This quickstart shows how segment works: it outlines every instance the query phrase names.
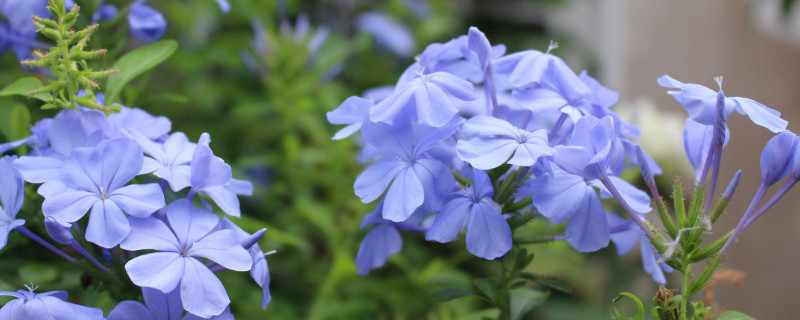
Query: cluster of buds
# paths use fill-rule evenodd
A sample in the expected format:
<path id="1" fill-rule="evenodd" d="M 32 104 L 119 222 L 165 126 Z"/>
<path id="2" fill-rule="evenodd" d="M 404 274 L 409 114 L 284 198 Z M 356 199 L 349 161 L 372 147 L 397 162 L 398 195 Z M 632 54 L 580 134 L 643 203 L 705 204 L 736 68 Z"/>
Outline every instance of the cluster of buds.
<path id="1" fill-rule="evenodd" d="M 117 107 L 98 104 L 93 91 L 100 87 L 95 79 L 103 78 L 117 72 L 116 68 L 94 71 L 90 68 L 86 60 L 93 59 L 105 54 L 106 49 L 99 49 L 87 50 L 86 46 L 92 35 L 99 27 L 96 23 L 76 32 L 72 27 L 76 23 L 80 8 L 76 4 L 67 12 L 64 7 L 63 0 L 50 0 L 48 8 L 52 15 L 53 19 L 47 19 L 36 16 L 32 17 L 38 32 L 55 41 L 57 45 L 45 53 L 37 50 L 33 52 L 34 59 L 20 61 L 21 64 L 33 67 L 48 68 L 57 79 L 51 80 L 45 86 L 26 92 L 29 96 L 39 94 L 47 94 L 47 103 L 42 106 L 43 109 L 65 108 L 78 109 L 78 104 L 108 113 L 119 111 Z M 78 98 L 77 93 L 83 89 L 87 94 Z"/>

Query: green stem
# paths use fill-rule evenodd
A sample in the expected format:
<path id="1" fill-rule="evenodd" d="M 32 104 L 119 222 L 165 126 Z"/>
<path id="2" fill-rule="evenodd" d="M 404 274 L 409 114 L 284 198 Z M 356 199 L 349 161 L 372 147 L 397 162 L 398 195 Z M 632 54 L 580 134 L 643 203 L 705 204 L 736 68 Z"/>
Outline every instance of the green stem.
<path id="1" fill-rule="evenodd" d="M 507 276 L 505 265 L 505 259 L 502 259 L 500 264 L 501 268 L 501 281 L 502 285 L 501 292 L 496 303 L 497 306 L 501 311 L 499 320 L 510 320 L 510 291 L 508 282 L 510 281 Z"/>
<path id="2" fill-rule="evenodd" d="M 687 310 L 689 301 L 689 275 L 691 272 L 691 264 L 686 264 L 681 272 L 682 276 L 682 300 L 680 312 L 681 316 L 680 317 L 681 320 L 686 319 Z"/>

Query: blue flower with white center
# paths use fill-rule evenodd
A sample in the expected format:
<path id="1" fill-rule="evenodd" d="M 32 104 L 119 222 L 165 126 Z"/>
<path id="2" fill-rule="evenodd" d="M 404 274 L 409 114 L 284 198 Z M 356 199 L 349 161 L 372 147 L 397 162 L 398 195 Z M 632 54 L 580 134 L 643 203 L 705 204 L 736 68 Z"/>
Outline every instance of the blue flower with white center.
<path id="1" fill-rule="evenodd" d="M 188 312 L 206 318 L 218 315 L 225 311 L 230 301 L 221 282 L 200 259 L 204 258 L 214 262 L 227 269 L 238 271 L 247 271 L 251 269 L 253 261 L 250 255 L 240 244 L 232 230 L 214 231 L 220 220 L 215 214 L 193 206 L 189 200 L 179 199 L 166 207 L 166 223 L 154 217 L 144 218 L 130 217 L 131 232 L 120 245 L 124 250 L 156 250 L 153 252 L 139 256 L 126 263 L 125 268 L 132 282 L 138 286 L 156 289 L 164 293 L 179 289 L 183 307 Z"/>
<path id="2" fill-rule="evenodd" d="M 529 132 L 516 127 L 504 120 L 487 116 L 479 115 L 467 120 L 461 128 L 461 132 L 466 138 L 459 140 L 457 144 L 458 157 L 469 163 L 477 169 L 486 170 L 495 168 L 505 163 L 521 166 L 532 166 L 540 157 L 551 157 L 555 152 L 549 145 L 546 129 L 540 129 L 533 132 Z"/>
<path id="3" fill-rule="evenodd" d="M 164 195 L 158 184 L 141 184 L 125 185 L 141 171 L 143 160 L 142 150 L 136 142 L 130 139 L 120 138 L 101 142 L 95 148 L 80 148 L 73 150 L 71 158 L 65 161 L 57 179 L 65 188 L 60 192 L 52 192 L 45 194 L 42 210 L 45 216 L 51 216 L 63 223 L 71 223 L 80 219 L 91 209 L 86 235 L 87 240 L 107 249 L 117 245 L 128 235 L 130 228 L 125 213 L 139 217 L 147 217 L 165 205 Z"/>
<path id="4" fill-rule="evenodd" d="M 414 139 L 414 129 L 410 123 L 392 126 L 383 123 L 365 122 L 362 128 L 362 135 L 368 143 L 383 152 L 384 156 L 365 169 L 356 179 L 354 186 L 356 195 L 360 197 L 362 202 L 369 203 L 379 198 L 389 186 L 384 202 L 383 218 L 396 222 L 405 221 L 418 208 L 424 205 L 427 212 L 436 212 L 441 206 L 442 199 L 456 186 L 454 176 L 446 164 L 426 154 L 428 150 L 434 147 L 441 141 L 451 137 L 461 123 L 461 119 L 457 118 L 441 128 L 426 128 L 422 126 L 416 129 L 422 131 L 419 138 Z"/>
<path id="5" fill-rule="evenodd" d="M 476 256 L 486 259 L 495 259 L 504 255 L 512 248 L 512 235 L 510 227 L 502 215 L 500 205 L 493 201 L 494 189 L 487 173 L 477 169 L 472 169 L 474 184 L 468 188 L 458 191 L 454 197 L 446 203 L 437 216 L 433 224 L 426 234 L 426 240 L 445 243 L 452 241 L 465 226 L 467 230 L 466 238 L 467 250 Z"/>

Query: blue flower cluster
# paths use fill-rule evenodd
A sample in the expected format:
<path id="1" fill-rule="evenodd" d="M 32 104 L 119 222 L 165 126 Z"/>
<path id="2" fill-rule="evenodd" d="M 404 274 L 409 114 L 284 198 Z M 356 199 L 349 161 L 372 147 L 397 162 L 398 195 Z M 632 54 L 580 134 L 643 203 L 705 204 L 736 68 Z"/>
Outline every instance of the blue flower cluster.
<path id="1" fill-rule="evenodd" d="M 424 232 L 427 241 L 452 242 L 465 227 L 468 252 L 485 259 L 502 258 L 512 247 L 512 231 L 507 220 L 520 214 L 518 209 L 505 212 L 503 208 L 524 204 L 523 198 L 533 199 L 531 208 L 554 223 L 566 223 L 566 235 L 558 236 L 580 252 L 594 251 L 607 246 L 610 240 L 617 242 L 621 253 L 629 251 L 640 239 L 644 239 L 645 265 L 659 282 L 664 282 L 660 269 L 655 268 L 657 255 L 647 241 L 644 214 L 651 211 L 649 195 L 618 177 L 625 168 L 646 163 L 651 173 L 660 174 L 660 167 L 630 139 L 639 139 L 640 129 L 624 122 L 609 108 L 618 101 L 618 94 L 604 87 L 584 72 L 576 75 L 563 60 L 548 52 L 558 46 L 552 43 L 547 52 L 531 50 L 506 55 L 504 45 L 492 46 L 482 32 L 473 27 L 468 34 L 447 42 L 430 44 L 403 74 L 394 88 L 379 88 L 368 91 L 363 97 L 351 97 L 327 115 L 330 123 L 347 125 L 333 139 L 343 139 L 360 130 L 363 143 L 362 160 L 371 163 L 357 178 L 353 187 L 356 194 L 365 204 L 380 199 L 377 209 L 365 218 L 361 228 L 374 225 L 363 240 L 356 259 L 358 270 L 362 275 L 384 264 L 388 257 L 402 249 L 402 239 L 398 230 Z M 630 220 L 626 220 L 605 209 L 600 199 L 612 197 L 621 204 Z M 513 196 L 499 195 L 499 187 L 513 186 Z"/>
<path id="2" fill-rule="evenodd" d="M 70 247 L 107 274 L 112 262 L 108 257 L 99 261 L 88 251 L 121 254 L 127 258 L 124 268 L 133 283 L 142 288 L 146 305 L 131 301 L 122 302 L 107 319 L 177 319 L 184 311 L 188 314 L 182 319 L 231 319 L 227 292 L 215 273 L 226 270 L 249 271 L 256 283 L 263 288 L 262 307 L 266 308 L 270 301 L 268 268 L 265 255 L 256 243 L 267 231 L 263 229 L 253 234 L 247 233 L 229 220 L 214 213 L 209 198 L 222 212 L 234 217 L 240 217 L 239 195 L 251 195 L 253 186 L 250 182 L 232 178 L 232 168 L 211 151 L 209 135 L 205 132 L 195 144 L 181 132 L 170 133 L 172 123 L 166 118 L 153 116 L 140 109 L 122 107 L 122 112 L 108 116 L 98 111 L 64 109 L 53 118 L 39 121 L 28 138 L 0 145 L 0 154 L 26 143 L 32 151 L 23 157 L 6 156 L 0 159 L 0 248 L 5 247 L 10 231 L 18 231 L 72 262 L 76 259 L 25 228 L 25 220 L 16 218 L 23 201 L 23 182 L 41 184 L 37 191 L 44 199 L 42 207 L 48 234 L 57 242 Z M 0 293 L 20 298 L 0 309 L 0 314 L 37 314 L 53 308 L 70 308 L 59 293 L 34 294 L 32 290 L 15 293 Z M 88 250 L 76 241 L 77 236 L 97 246 Z M 89 316 L 87 312 L 83 319 L 102 319 L 102 312 L 97 316 Z M 51 319 L 47 317 L 21 317 L 27 319 Z M 177 199 L 168 204 L 166 199 Z"/>

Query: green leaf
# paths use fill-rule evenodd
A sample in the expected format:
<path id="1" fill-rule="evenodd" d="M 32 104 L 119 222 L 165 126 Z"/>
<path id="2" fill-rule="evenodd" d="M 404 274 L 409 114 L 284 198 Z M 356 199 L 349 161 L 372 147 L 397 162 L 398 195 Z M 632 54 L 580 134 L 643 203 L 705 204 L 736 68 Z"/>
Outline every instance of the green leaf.
<path id="1" fill-rule="evenodd" d="M 447 301 L 457 299 L 468 296 L 474 294 L 470 291 L 457 289 L 445 289 L 434 292 L 429 297 L 434 300 Z"/>
<path id="2" fill-rule="evenodd" d="M 480 292 L 482 294 L 486 297 L 492 302 L 496 301 L 495 300 L 495 294 L 494 296 L 496 285 L 496 281 L 491 278 L 476 278 L 473 282 L 476 287 Z"/>
<path id="3" fill-rule="evenodd" d="M 755 318 L 749 316 L 743 313 L 736 311 L 729 310 L 720 315 L 717 319 L 718 320 L 755 320 Z"/>
<path id="4" fill-rule="evenodd" d="M 522 273 L 520 276 L 525 279 L 529 280 L 541 285 L 564 293 L 571 294 L 572 292 L 570 287 L 562 283 L 544 276 L 531 273 Z"/>
<path id="5" fill-rule="evenodd" d="M 42 88 L 43 85 L 39 79 L 34 77 L 25 77 L 19 79 L 5 87 L 1 92 L 0 90 L 0 96 L 5 96 L 18 95 L 27 96 L 26 93 L 31 90 L 36 89 Z M 50 101 L 51 97 L 50 93 L 40 93 L 30 96 L 30 97 L 46 102 Z"/>
<path id="6" fill-rule="evenodd" d="M 550 293 L 536 290 L 529 288 L 519 288 L 517 289 L 511 290 L 510 307 L 511 319 L 514 320 L 522 319 L 525 314 L 534 308 L 542 304 L 548 297 Z"/>
<path id="7" fill-rule="evenodd" d="M 642 303 L 640 299 L 634 295 L 630 293 L 626 292 L 621 292 L 617 297 L 612 300 L 612 303 L 616 303 L 618 301 L 624 296 L 628 297 L 634 301 L 637 307 L 637 313 L 632 317 L 626 317 L 620 314 L 616 307 L 612 307 L 611 314 L 611 319 L 616 320 L 644 320 L 644 308 Z"/>
<path id="8" fill-rule="evenodd" d="M 137 49 L 126 54 L 117 61 L 113 67 L 120 71 L 113 75 L 109 76 L 105 90 L 105 103 L 107 106 L 112 104 L 118 97 L 127 83 L 137 76 L 159 64 L 165 60 L 175 52 L 178 46 L 176 41 L 172 40 L 163 40 L 147 46 Z"/>
<path id="9" fill-rule="evenodd" d="M 10 126 L 12 133 L 13 137 L 10 138 L 13 140 L 21 139 L 30 135 L 30 131 L 31 117 L 27 107 L 21 104 L 17 104 L 13 107 L 10 119 L 11 121 Z"/>

